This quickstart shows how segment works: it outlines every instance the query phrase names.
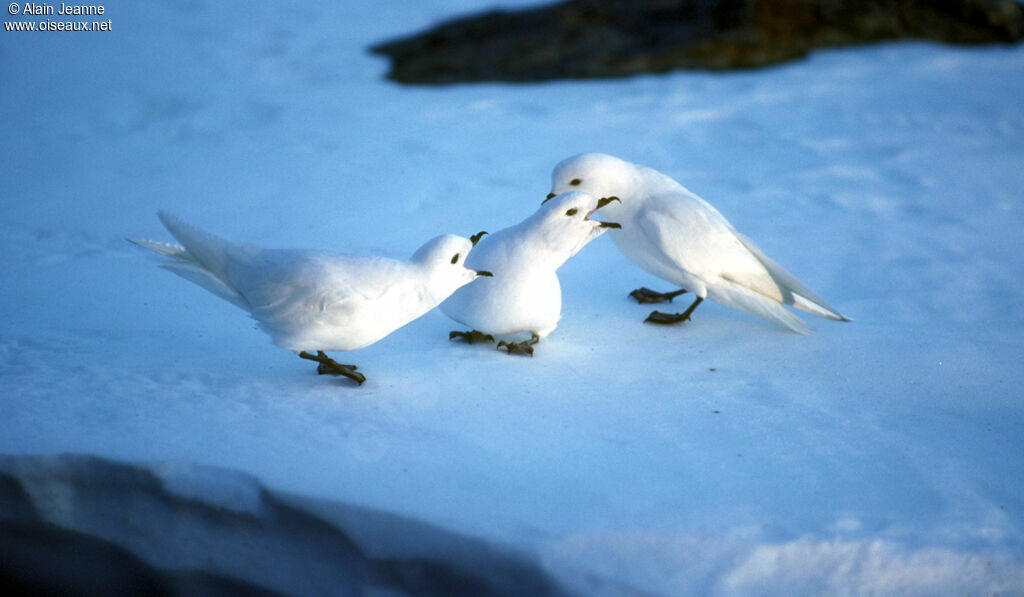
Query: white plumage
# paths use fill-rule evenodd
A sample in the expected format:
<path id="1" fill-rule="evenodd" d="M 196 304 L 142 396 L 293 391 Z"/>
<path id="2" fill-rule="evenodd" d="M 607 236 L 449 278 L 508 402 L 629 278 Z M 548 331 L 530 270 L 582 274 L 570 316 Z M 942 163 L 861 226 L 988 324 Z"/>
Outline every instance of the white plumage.
<path id="1" fill-rule="evenodd" d="M 503 342 L 498 346 L 508 346 L 510 351 L 532 354 L 532 344 L 551 333 L 556 327 L 561 315 L 561 290 L 556 270 L 590 241 L 617 224 L 589 219 L 594 211 L 604 206 L 608 201 L 583 192 L 575 191 L 545 200 L 536 212 L 521 222 L 484 237 L 480 240 L 467 261 L 467 266 L 495 271 L 493 277 L 459 289 L 441 305 L 441 310 L 451 318 L 486 335 L 505 336 L 526 332 L 531 334 L 531 340 L 515 344 Z M 451 337 L 466 336 L 454 331 Z"/>
<path id="2" fill-rule="evenodd" d="M 621 201 L 610 205 L 603 213 L 621 224 L 622 228 L 611 233 L 612 241 L 623 254 L 641 268 L 698 296 L 693 307 L 705 298 L 781 325 L 800 333 L 810 333 L 810 326 L 781 305 L 788 305 L 827 318 L 843 321 L 850 321 L 761 251 L 752 241 L 737 232 L 715 208 L 671 178 L 657 171 L 604 154 L 591 153 L 571 157 L 555 166 L 552 176 L 552 194 L 573 189 L 583 190 L 599 196 L 617 196 Z"/>
<path id="3" fill-rule="evenodd" d="M 250 313 L 275 344 L 321 363 L 321 372 L 348 374 L 343 371 L 331 371 L 326 355 L 316 358 L 304 351 L 350 351 L 370 345 L 435 307 L 457 289 L 487 272 L 478 272 L 464 266 L 472 246 L 470 240 L 452 235 L 440 236 L 426 243 L 407 261 L 378 257 L 351 256 L 317 251 L 265 249 L 249 244 L 234 244 L 190 225 L 162 211 L 158 217 L 181 245 L 137 239 L 131 241 L 165 256 L 163 267 L 225 299 Z M 363 375 L 356 373 L 352 378 L 361 382 Z"/>

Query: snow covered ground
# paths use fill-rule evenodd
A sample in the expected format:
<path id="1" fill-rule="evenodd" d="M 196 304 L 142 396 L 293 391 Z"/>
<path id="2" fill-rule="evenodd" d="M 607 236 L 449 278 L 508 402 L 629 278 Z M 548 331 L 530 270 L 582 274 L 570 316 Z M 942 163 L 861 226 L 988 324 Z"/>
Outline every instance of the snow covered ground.
<path id="1" fill-rule="evenodd" d="M 105 4 L 111 32 L 0 32 L 0 252 L 0 454 L 86 453 L 136 463 L 194 463 L 244 471 L 279 492 L 377 508 L 530 553 L 567 586 L 585 593 L 722 594 L 1024 594 L 1024 244 L 1024 47 L 955 48 L 912 42 L 824 52 L 782 67 L 734 74 L 680 73 L 611 81 L 411 88 L 384 81 L 385 63 L 364 50 L 370 44 L 488 4 L 449 0 L 240 4 L 182 0 Z M 342 356 L 369 376 L 362 387 L 314 374 L 313 365 L 273 346 L 240 310 L 165 271 L 124 237 L 169 238 L 154 215 L 161 207 L 226 238 L 277 247 L 303 247 L 407 256 L 432 235 L 501 229 L 534 211 L 548 191 L 550 168 L 564 157 L 584 151 L 604 151 L 668 172 L 717 207 L 740 230 L 855 322 L 811 321 L 818 333 L 802 337 L 708 302 L 688 324 L 666 328 L 640 324 L 650 309 L 625 298 L 636 286 L 668 287 L 625 261 L 607 239 L 598 239 L 562 268 L 563 322 L 530 359 L 448 342 L 447 332 L 458 327 L 436 310 L 369 348 Z"/>

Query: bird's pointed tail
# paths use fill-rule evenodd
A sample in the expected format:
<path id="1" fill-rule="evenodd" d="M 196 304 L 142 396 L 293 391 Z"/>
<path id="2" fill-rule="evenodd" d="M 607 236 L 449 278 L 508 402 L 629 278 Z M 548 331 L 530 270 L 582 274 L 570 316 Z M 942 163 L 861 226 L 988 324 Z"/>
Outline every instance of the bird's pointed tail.
<path id="1" fill-rule="evenodd" d="M 231 245 L 228 241 L 201 230 L 163 211 L 157 213 L 165 226 L 181 244 L 170 243 L 143 239 L 126 239 L 131 242 L 165 257 L 162 267 L 192 282 L 246 310 L 250 310 L 247 300 L 231 285 L 226 273 L 227 253 Z"/>
<path id="2" fill-rule="evenodd" d="M 735 283 L 725 288 L 718 289 L 713 293 L 709 290 L 708 296 L 714 301 L 723 305 L 780 325 L 800 334 L 807 335 L 813 333 L 813 328 L 793 312 L 787 309 L 779 301 Z"/>
<path id="3" fill-rule="evenodd" d="M 818 316 L 840 321 L 851 321 L 853 320 L 843 315 L 790 273 L 777 263 L 768 257 L 749 239 L 742 235 L 738 235 L 740 239 L 762 264 L 778 287 L 782 295 L 782 302 L 793 307 Z"/>

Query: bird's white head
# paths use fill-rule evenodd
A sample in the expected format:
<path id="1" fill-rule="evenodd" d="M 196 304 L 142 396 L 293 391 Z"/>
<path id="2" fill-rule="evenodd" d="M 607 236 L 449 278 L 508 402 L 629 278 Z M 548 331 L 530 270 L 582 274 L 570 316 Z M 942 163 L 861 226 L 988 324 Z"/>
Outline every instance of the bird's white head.
<path id="1" fill-rule="evenodd" d="M 598 197 L 619 197 L 621 202 L 628 201 L 630 190 L 636 187 L 637 169 L 633 164 L 607 154 L 595 153 L 587 153 L 571 157 L 557 164 L 553 171 L 550 197 L 573 190 L 584 191 Z M 609 206 L 605 216 L 614 218 L 623 204 Z"/>
<path id="2" fill-rule="evenodd" d="M 466 268 L 465 261 L 475 243 L 469 239 L 454 235 L 446 234 L 432 239 L 419 248 L 412 256 L 411 261 L 424 267 L 428 273 L 434 293 L 443 299 L 459 288 L 481 276 L 492 276 L 491 272 Z"/>
<path id="3" fill-rule="evenodd" d="M 545 199 L 539 209 L 523 223 L 531 230 L 531 242 L 542 243 L 546 254 L 550 254 L 559 265 L 582 249 L 587 243 L 599 236 L 609 229 L 621 227 L 618 223 L 610 221 L 599 221 L 590 218 L 596 211 L 616 201 L 616 198 L 598 198 L 588 193 L 580 191 L 571 191 Z"/>

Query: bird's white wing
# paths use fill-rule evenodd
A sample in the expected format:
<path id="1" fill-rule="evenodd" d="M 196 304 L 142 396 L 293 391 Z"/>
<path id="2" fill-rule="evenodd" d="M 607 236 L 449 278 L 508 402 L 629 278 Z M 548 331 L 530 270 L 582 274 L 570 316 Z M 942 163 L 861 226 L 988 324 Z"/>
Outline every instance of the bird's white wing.
<path id="1" fill-rule="evenodd" d="M 295 349 L 352 350 L 372 343 L 420 313 L 404 302 L 415 298 L 408 287 L 416 281 L 409 273 L 408 263 L 382 258 L 340 256 L 300 251 L 264 250 L 229 265 L 229 276 L 249 302 L 252 315 L 279 346 Z"/>
<path id="2" fill-rule="evenodd" d="M 232 253 L 228 267 L 228 275 L 233 285 L 244 295 L 251 306 L 254 316 L 261 321 L 283 319 L 294 321 L 312 321 L 332 312 L 358 309 L 360 304 L 379 299 L 389 288 L 388 279 L 394 277 L 394 272 L 401 264 L 390 259 L 363 257 L 343 257 L 315 252 L 292 250 L 262 250 L 255 247 L 240 246 Z"/>
<path id="3" fill-rule="evenodd" d="M 673 195 L 649 198 L 637 220 L 640 227 L 664 255 L 703 284 L 707 297 L 721 304 L 782 325 L 798 333 L 810 333 L 810 327 L 782 305 L 782 292 L 760 259 L 748 249 L 728 222 L 714 209 L 698 197 Z M 688 288 L 700 294 L 699 288 Z"/>
<path id="4" fill-rule="evenodd" d="M 746 246 L 723 216 L 700 198 L 687 193 L 670 193 L 648 198 L 637 218 L 637 223 L 658 251 L 677 267 L 702 280 L 709 287 L 718 284 L 720 279 L 736 284 L 776 301 L 783 301 L 781 292 L 764 265 Z"/>

